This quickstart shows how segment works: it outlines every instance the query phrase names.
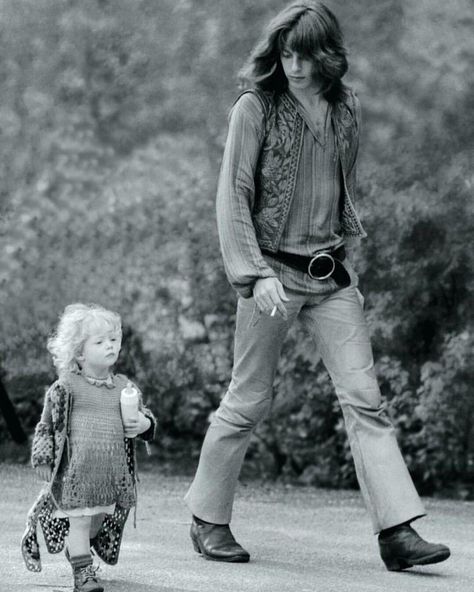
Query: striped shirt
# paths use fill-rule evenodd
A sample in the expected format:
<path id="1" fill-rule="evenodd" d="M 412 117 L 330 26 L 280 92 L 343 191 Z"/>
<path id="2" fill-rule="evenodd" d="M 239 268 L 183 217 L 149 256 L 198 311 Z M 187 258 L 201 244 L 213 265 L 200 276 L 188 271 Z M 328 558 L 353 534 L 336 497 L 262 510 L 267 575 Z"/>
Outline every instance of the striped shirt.
<path id="1" fill-rule="evenodd" d="M 246 93 L 238 101 L 231 112 L 228 136 L 219 181 L 218 196 L 221 206 L 218 210 L 218 223 L 224 260 L 229 277 L 243 278 L 242 287 L 238 290 L 245 298 L 251 295 L 254 282 L 261 277 L 277 277 L 285 287 L 301 292 L 312 294 L 322 294 L 334 291 L 336 285 L 332 279 L 321 281 L 312 279 L 308 274 L 295 270 L 267 255 L 262 255 L 257 242 L 250 214 L 255 195 L 254 179 L 265 127 L 265 116 L 259 101 L 252 93 Z M 324 129 L 317 129 L 309 114 L 301 104 L 296 103 L 304 122 L 303 142 L 294 195 L 279 246 L 280 251 L 308 256 L 321 249 L 335 248 L 343 243 L 340 227 L 340 211 L 341 175 L 334 130 L 331 121 L 331 106 L 328 107 Z M 238 202 L 238 206 L 230 200 Z"/>

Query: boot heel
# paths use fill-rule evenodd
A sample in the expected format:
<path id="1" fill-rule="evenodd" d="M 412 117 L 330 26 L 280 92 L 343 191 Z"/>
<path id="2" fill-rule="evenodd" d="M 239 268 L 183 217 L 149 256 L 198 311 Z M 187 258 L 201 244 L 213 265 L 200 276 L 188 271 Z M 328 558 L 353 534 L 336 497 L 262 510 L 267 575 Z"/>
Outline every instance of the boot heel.
<path id="1" fill-rule="evenodd" d="M 400 571 L 407 568 L 412 567 L 404 560 L 396 557 L 388 559 L 384 559 L 384 562 L 386 567 L 388 571 Z"/>
<path id="2" fill-rule="evenodd" d="M 201 554 L 201 550 L 199 545 L 197 541 L 194 537 L 191 537 L 192 542 L 194 550 L 199 554 Z"/>

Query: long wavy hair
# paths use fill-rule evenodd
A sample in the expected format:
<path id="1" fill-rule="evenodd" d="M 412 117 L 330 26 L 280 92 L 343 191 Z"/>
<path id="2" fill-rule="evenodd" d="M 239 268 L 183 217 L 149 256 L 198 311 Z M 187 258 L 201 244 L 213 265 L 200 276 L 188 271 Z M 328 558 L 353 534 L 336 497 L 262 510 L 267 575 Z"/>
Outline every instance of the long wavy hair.
<path id="1" fill-rule="evenodd" d="M 85 341 L 91 335 L 103 331 L 114 331 L 121 335 L 121 317 L 116 313 L 108 310 L 98 304 L 88 304 L 76 303 L 67 306 L 60 318 L 56 332 L 48 341 L 47 347 L 52 356 L 59 377 L 71 372 L 80 371 L 81 367 L 78 359 L 81 355 Z"/>
<path id="2" fill-rule="evenodd" d="M 270 90 L 279 93 L 287 89 L 288 83 L 281 64 L 280 56 L 283 46 L 313 61 L 315 78 L 322 83 L 321 93 L 330 103 L 342 99 L 345 87 L 342 82 L 342 78 L 347 71 L 348 66 L 341 28 L 334 14 L 319 0 L 296 0 L 275 16 L 270 22 L 252 51 L 247 61 L 239 73 L 240 87 L 254 86 L 263 90 Z"/>

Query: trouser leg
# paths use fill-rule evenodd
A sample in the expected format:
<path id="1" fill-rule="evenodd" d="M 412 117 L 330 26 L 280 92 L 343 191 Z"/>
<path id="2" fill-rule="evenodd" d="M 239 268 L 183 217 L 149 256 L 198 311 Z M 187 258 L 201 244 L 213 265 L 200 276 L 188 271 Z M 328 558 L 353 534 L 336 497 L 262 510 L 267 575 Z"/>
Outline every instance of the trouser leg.
<path id="1" fill-rule="evenodd" d="M 231 519 L 233 500 L 237 481 L 253 428 L 267 413 L 271 405 L 272 387 L 283 341 L 300 305 L 295 299 L 286 305 L 289 313 L 288 321 L 260 313 L 253 300 L 240 298 L 238 304 L 235 336 L 233 373 L 229 388 L 221 403 L 207 432 L 203 445 L 197 471 L 193 482 L 185 498 L 187 504 L 193 514 L 206 521 L 221 524 L 229 523 Z"/>
<path id="2" fill-rule="evenodd" d="M 371 517 L 375 532 L 426 514 L 399 450 L 393 426 L 382 403 L 380 393 L 375 374 L 368 327 L 357 290 L 351 287 L 337 292 L 315 306 L 304 307 L 301 312 L 301 318 L 310 331 L 316 342 L 318 350 L 334 384 L 343 413 L 360 489 Z"/>

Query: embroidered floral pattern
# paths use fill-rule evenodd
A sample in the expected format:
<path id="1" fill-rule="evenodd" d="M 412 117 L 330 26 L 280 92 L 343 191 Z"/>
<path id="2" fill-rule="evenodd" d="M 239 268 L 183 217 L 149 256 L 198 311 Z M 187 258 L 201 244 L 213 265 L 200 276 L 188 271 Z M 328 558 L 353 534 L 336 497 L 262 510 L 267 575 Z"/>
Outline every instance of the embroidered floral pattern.
<path id="1" fill-rule="evenodd" d="M 256 193 L 253 220 L 260 247 L 276 252 L 284 228 L 293 197 L 296 184 L 296 176 L 303 140 L 303 120 L 297 109 L 291 96 L 286 93 L 280 95 L 256 90 L 251 90 L 259 99 L 266 113 L 265 136 L 256 176 Z M 362 237 L 366 235 L 354 208 L 351 198 L 354 194 L 355 184 L 355 163 L 357 152 L 359 128 L 356 100 L 351 92 L 347 94 L 350 106 L 344 102 L 337 103 L 333 112 L 333 121 L 336 133 L 336 141 L 343 171 L 344 191 L 344 202 L 341 221 L 343 233 L 348 236 Z"/>

